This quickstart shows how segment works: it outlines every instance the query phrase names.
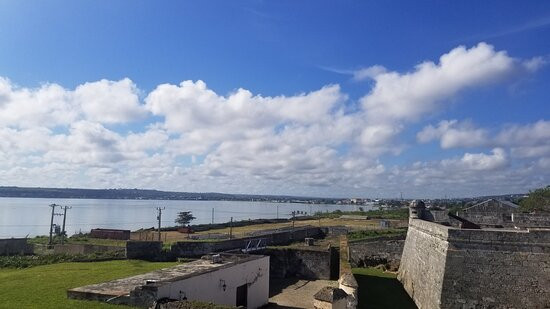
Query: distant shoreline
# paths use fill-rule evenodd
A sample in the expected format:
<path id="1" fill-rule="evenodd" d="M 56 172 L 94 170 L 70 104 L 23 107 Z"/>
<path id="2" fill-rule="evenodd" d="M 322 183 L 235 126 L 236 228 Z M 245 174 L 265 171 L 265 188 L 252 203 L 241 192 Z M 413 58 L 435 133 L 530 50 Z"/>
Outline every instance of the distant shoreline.
<path id="1" fill-rule="evenodd" d="M 102 199 L 125 200 L 174 200 L 197 201 L 233 201 L 287 203 L 299 203 L 332 204 L 342 199 L 330 198 L 265 195 L 231 194 L 209 192 L 205 193 L 179 192 L 164 191 L 141 189 L 89 189 L 67 188 L 47 188 L 25 187 L 5 187 L 0 187 L 0 197 L 7 198 L 46 198 L 69 199 Z"/>

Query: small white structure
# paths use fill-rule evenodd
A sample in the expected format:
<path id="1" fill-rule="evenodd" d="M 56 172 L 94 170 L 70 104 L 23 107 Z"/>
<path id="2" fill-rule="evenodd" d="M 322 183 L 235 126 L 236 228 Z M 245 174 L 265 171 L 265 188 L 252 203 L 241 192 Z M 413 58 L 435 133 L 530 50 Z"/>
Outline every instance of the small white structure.
<path id="1" fill-rule="evenodd" d="M 258 308 L 268 303 L 269 293 L 269 256 L 249 255 L 230 255 L 220 254 L 215 260 L 203 259 L 189 264 L 197 263 L 197 269 L 188 275 L 162 282 L 154 283 L 158 286 L 156 295 L 156 299 L 167 298 L 181 300 L 185 298 L 189 300 L 197 300 L 232 306 L 243 306 L 249 308 Z"/>
<path id="2" fill-rule="evenodd" d="M 68 298 L 78 299 L 100 300 L 115 304 L 124 304 L 145 307 L 151 306 L 154 302 L 165 299 L 178 300 L 195 300 L 230 306 L 243 306 L 249 308 L 258 308 L 268 303 L 269 293 L 269 256 L 236 254 L 222 254 L 206 256 L 199 260 L 136 276 L 68 290 Z"/>

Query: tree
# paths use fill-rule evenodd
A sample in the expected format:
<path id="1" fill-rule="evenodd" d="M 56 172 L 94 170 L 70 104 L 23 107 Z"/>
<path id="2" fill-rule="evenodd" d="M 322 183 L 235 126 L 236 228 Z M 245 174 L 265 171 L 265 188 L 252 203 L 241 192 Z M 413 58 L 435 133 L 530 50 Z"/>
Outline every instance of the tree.
<path id="1" fill-rule="evenodd" d="M 527 212 L 539 211 L 550 212 L 550 185 L 544 188 L 540 188 L 530 192 L 528 196 L 520 201 L 520 210 Z"/>
<path id="2" fill-rule="evenodd" d="M 192 220 L 197 219 L 192 215 L 193 214 L 189 211 L 178 212 L 178 217 L 176 218 L 175 223 L 180 225 L 183 226 L 188 225 Z"/>

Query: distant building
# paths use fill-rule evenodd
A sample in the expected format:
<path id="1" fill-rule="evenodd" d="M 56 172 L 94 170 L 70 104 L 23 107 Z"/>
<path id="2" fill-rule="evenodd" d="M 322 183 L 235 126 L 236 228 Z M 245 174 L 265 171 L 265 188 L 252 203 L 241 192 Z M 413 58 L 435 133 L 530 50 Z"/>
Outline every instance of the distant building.
<path id="1" fill-rule="evenodd" d="M 98 228 L 96 229 L 92 229 L 90 233 L 90 237 L 95 238 L 107 239 L 124 240 L 129 240 L 130 238 L 131 231 L 130 230 L 108 229 L 104 229 Z"/>
<path id="2" fill-rule="evenodd" d="M 473 213 L 512 213 L 518 210 L 519 206 L 511 202 L 502 200 L 492 199 L 487 200 L 479 203 L 469 207 L 462 209 L 461 213 L 462 212 Z"/>
<path id="3" fill-rule="evenodd" d="M 487 200 L 463 209 L 457 212 L 458 216 L 467 220 L 483 226 L 492 227 L 490 226 L 499 227 L 511 224 L 513 212 L 518 212 L 519 206 L 513 203 L 507 201 L 492 199 Z"/>

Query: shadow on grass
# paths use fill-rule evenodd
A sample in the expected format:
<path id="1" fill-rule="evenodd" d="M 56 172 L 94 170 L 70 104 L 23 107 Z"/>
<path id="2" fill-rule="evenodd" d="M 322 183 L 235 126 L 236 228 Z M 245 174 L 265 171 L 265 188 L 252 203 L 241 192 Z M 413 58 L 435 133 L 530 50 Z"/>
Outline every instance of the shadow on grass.
<path id="1" fill-rule="evenodd" d="M 405 291 L 400 282 L 396 279 L 396 275 L 391 273 L 387 273 L 375 268 L 356 268 L 352 270 L 359 286 L 358 291 L 359 299 L 358 308 L 406 308 L 417 308 L 412 300 Z"/>

